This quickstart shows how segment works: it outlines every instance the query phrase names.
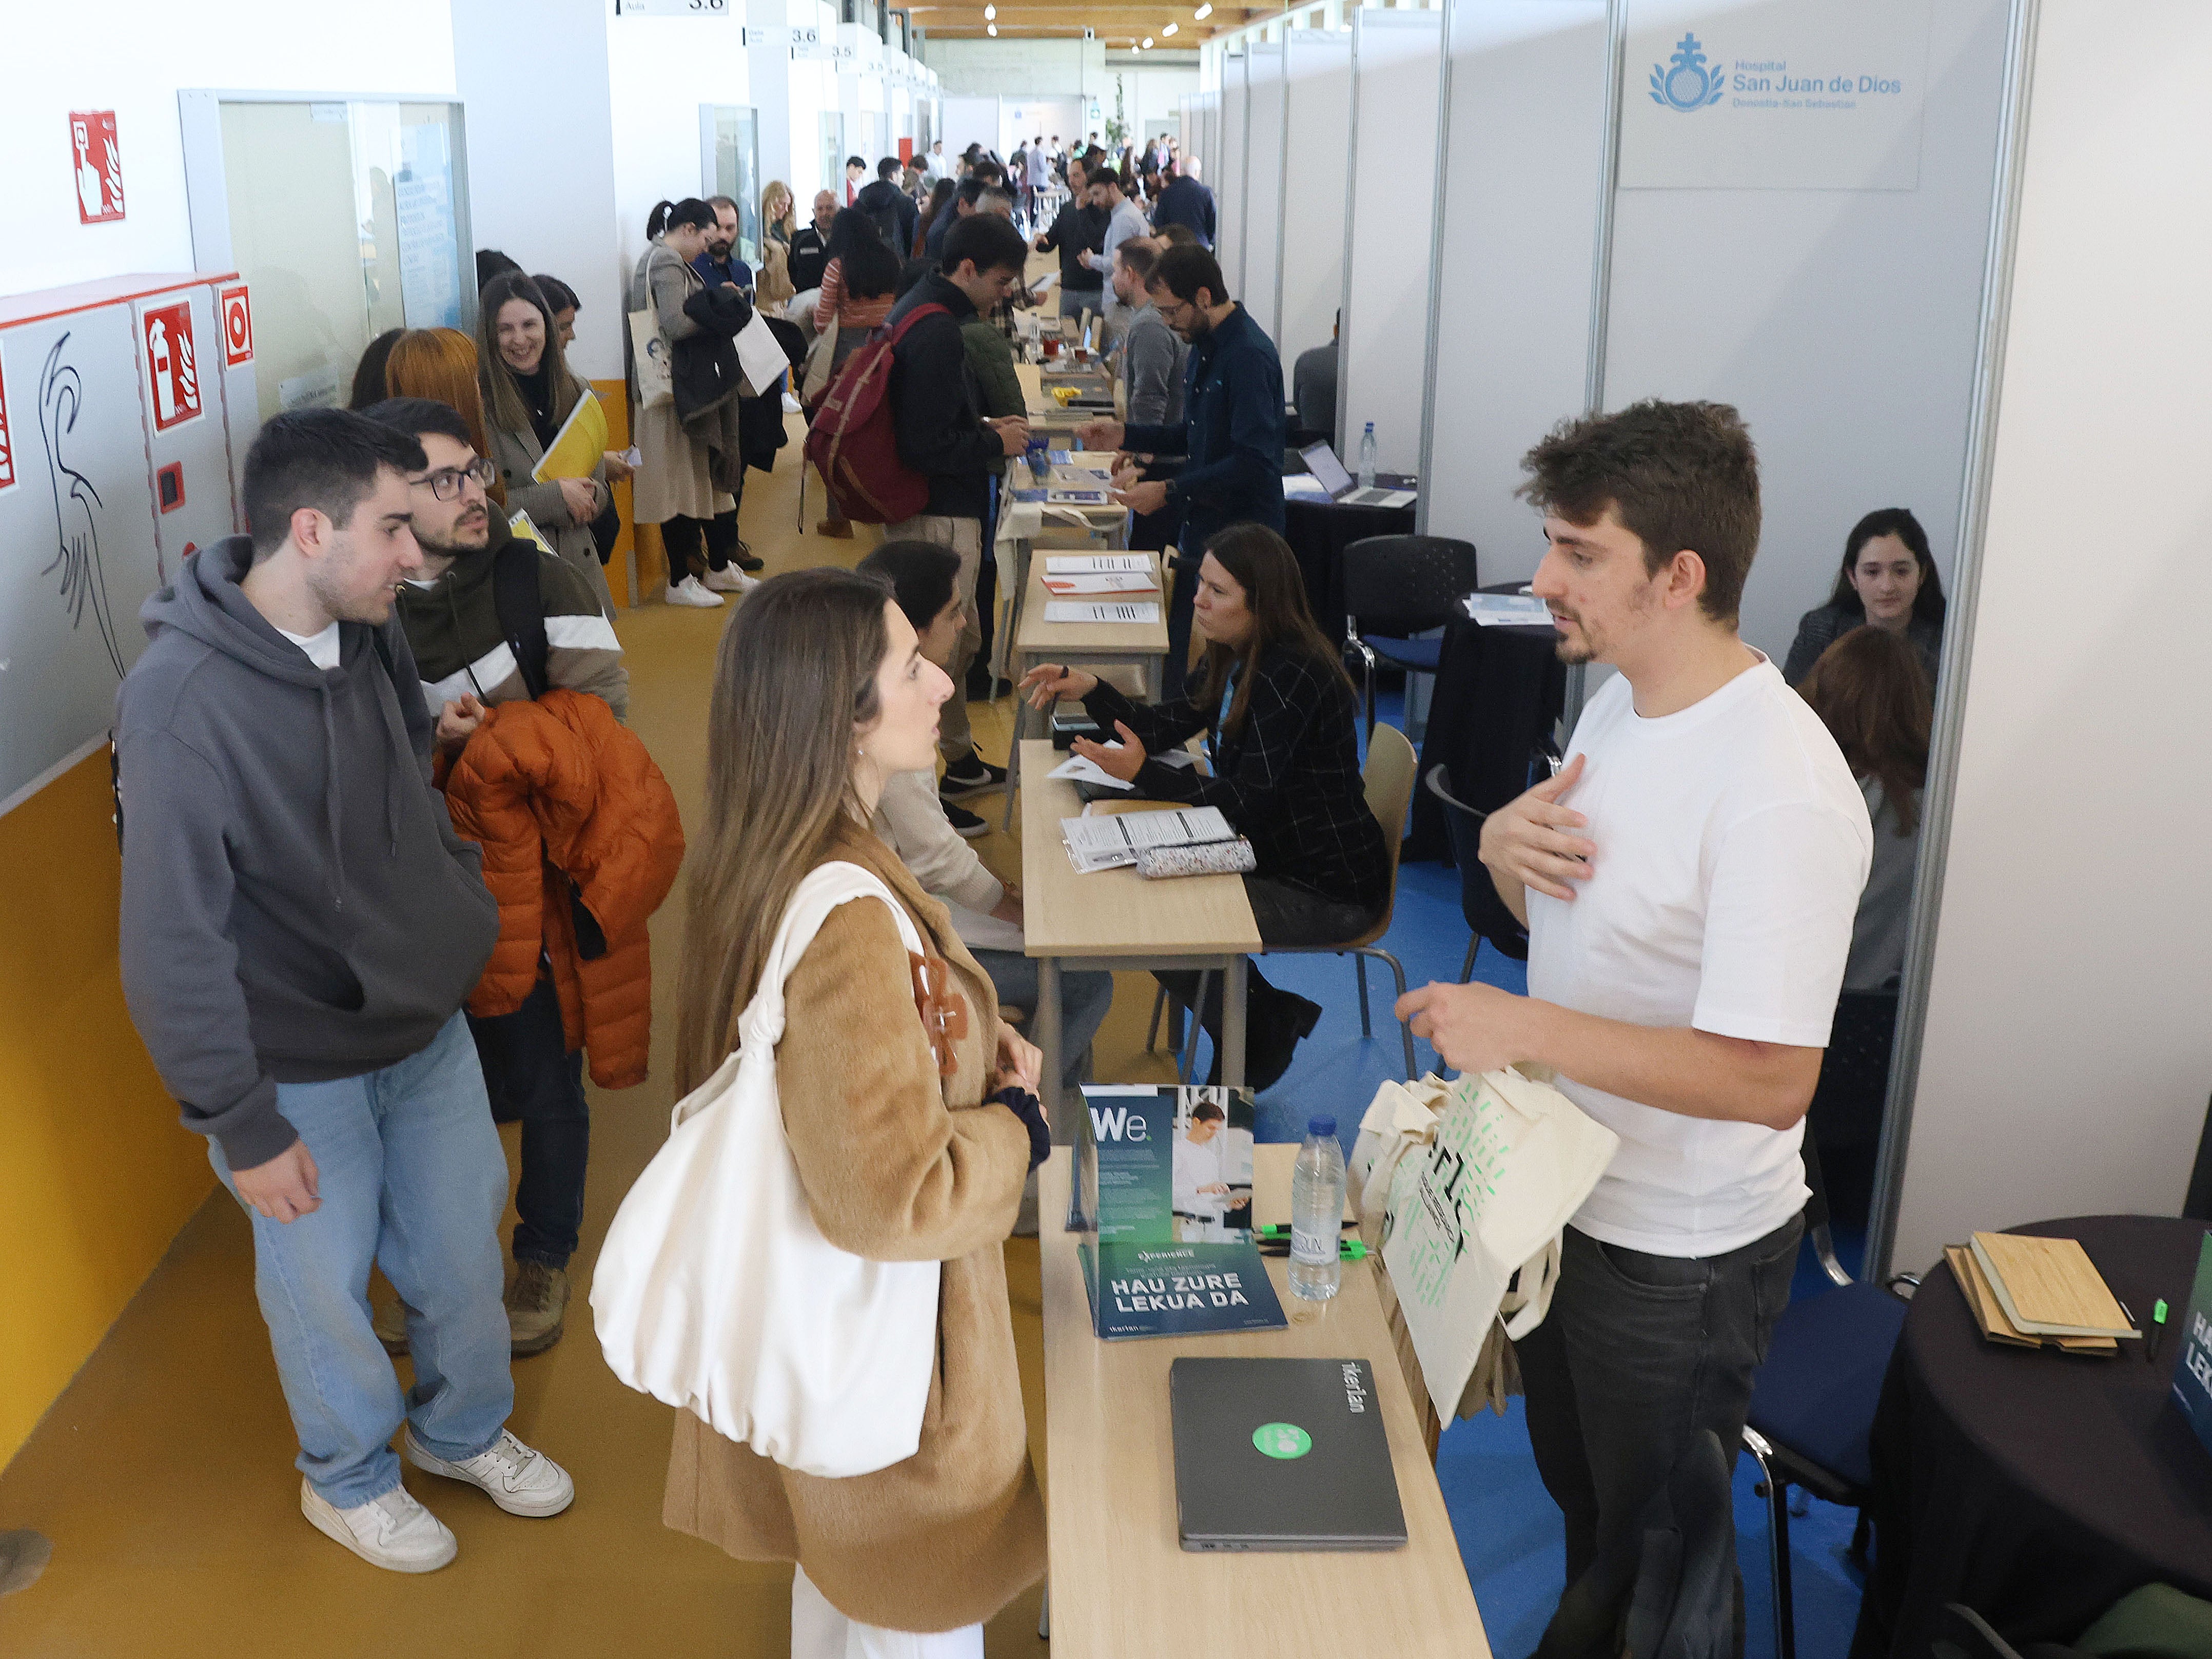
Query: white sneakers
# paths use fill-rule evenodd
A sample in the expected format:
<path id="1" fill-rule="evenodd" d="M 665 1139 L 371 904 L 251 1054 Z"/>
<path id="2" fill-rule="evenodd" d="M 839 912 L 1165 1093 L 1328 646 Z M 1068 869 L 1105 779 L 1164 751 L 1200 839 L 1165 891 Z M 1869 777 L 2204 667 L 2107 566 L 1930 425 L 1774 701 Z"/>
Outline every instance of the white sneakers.
<path id="1" fill-rule="evenodd" d="M 441 1568 L 453 1559 L 459 1547 L 453 1532 L 402 1486 L 354 1508 L 341 1510 L 319 1495 L 302 1480 L 301 1510 L 312 1525 L 372 1565 L 398 1572 L 422 1573 Z M 503 1430 L 498 1441 L 483 1453 L 459 1463 L 440 1458 L 421 1445 L 409 1427 L 402 1441 L 407 1460 L 427 1472 L 475 1486 L 507 1513 L 526 1517 L 549 1517 L 568 1508 L 575 1495 L 572 1478 L 553 1461 Z"/>
<path id="2" fill-rule="evenodd" d="M 682 581 L 667 585 L 664 593 L 665 601 L 669 605 L 699 608 L 717 608 L 725 603 L 718 594 L 708 591 L 696 576 L 686 576 Z"/>
<path id="3" fill-rule="evenodd" d="M 471 1484 L 485 1492 L 497 1506 L 509 1514 L 532 1518 L 557 1515 L 572 1504 L 575 1492 L 572 1479 L 558 1464 L 503 1430 L 498 1440 L 487 1450 L 462 1462 L 448 1462 L 426 1449 L 414 1436 L 410 1424 L 404 1434 L 403 1447 L 408 1461 L 426 1472 Z"/>
<path id="4" fill-rule="evenodd" d="M 459 1548 L 453 1534 L 401 1486 L 354 1508 L 341 1510 L 320 1497 L 303 1478 L 301 1492 L 301 1513 L 315 1528 L 374 1565 L 398 1572 L 423 1573 L 439 1569 L 453 1559 Z"/>
<path id="5" fill-rule="evenodd" d="M 750 575 L 732 564 L 720 570 L 709 569 L 703 579 L 704 586 L 715 592 L 744 594 L 760 586 L 759 579 Z"/>

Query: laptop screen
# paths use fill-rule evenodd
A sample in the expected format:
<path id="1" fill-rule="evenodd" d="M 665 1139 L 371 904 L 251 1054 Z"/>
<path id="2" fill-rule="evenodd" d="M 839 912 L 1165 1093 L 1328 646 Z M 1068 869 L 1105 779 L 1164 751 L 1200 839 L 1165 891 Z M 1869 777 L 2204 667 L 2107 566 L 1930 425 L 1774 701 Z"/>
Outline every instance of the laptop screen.
<path id="1" fill-rule="evenodd" d="M 1328 441 L 1309 447 L 1300 452 L 1310 470 L 1333 497 L 1341 494 L 1351 488 L 1353 481 Z"/>

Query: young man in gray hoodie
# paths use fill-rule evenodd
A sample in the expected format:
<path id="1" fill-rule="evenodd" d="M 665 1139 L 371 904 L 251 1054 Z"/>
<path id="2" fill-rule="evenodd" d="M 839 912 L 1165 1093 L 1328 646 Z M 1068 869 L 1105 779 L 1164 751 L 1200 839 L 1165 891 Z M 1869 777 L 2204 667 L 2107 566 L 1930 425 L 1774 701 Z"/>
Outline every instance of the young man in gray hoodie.
<path id="1" fill-rule="evenodd" d="M 434 726 L 404 633 L 392 615 L 395 585 L 422 568 L 410 524 L 416 495 L 436 487 L 416 441 L 345 411 L 311 409 L 274 417 L 248 452 L 243 500 L 253 532 L 203 549 L 141 611 L 150 642 L 118 690 L 116 726 L 123 839 L 120 963 L 132 1018 L 188 1127 L 207 1136 L 214 1170 L 252 1218 L 258 1294 L 301 1446 L 301 1510 L 315 1527 L 375 1565 L 427 1572 L 453 1558 L 453 1534 L 405 1491 L 390 1437 L 404 1422 L 406 1457 L 421 1469 L 477 1486 L 510 1514 L 554 1515 L 574 1495 L 568 1474 L 505 1430 L 513 1403 L 498 1228 L 507 1174 L 461 1005 L 490 953 L 498 923 L 476 848 L 457 837 L 428 781 Z M 366 1287 L 372 1262 L 380 1265 L 412 1310 L 416 1383 L 405 1395 L 371 1328 Z"/>

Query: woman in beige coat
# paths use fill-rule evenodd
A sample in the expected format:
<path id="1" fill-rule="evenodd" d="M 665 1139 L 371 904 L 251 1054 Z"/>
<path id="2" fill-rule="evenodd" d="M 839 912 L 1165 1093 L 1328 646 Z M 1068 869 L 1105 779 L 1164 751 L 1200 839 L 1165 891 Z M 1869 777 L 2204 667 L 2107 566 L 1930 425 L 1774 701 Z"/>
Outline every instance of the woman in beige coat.
<path id="1" fill-rule="evenodd" d="M 640 390 L 633 343 L 630 378 L 635 441 L 642 459 L 635 475 L 634 523 L 659 526 L 669 570 L 665 599 L 671 604 L 705 608 L 721 606 L 723 592 L 748 591 L 753 581 L 727 562 L 736 539 L 735 495 L 716 486 L 708 437 L 685 426 L 672 398 L 647 406 Z M 684 301 L 705 286 L 691 263 L 705 252 L 707 232 L 717 223 L 713 208 L 699 198 L 657 203 L 647 222 L 648 244 L 634 270 L 627 308 L 653 313 L 661 352 L 671 354 L 676 342 L 700 332 L 701 325 L 684 312 Z M 723 514 L 726 531 L 715 522 Z"/>
<path id="2" fill-rule="evenodd" d="M 981 1659 L 981 1622 L 1042 1574 L 1045 1524 L 1027 1443 L 1003 1259 L 1028 1172 L 1049 1146 L 1036 1097 L 1038 1054 L 999 1019 L 994 992 L 948 921 L 866 824 L 887 776 L 933 764 L 938 708 L 953 690 L 883 586 L 842 569 L 817 568 L 774 578 L 757 588 L 723 637 L 710 710 L 707 830 L 695 843 L 679 1012 L 678 1091 L 692 1089 L 726 1057 L 785 903 L 805 873 L 833 858 L 864 865 L 899 896 L 929 951 L 927 965 L 909 957 L 888 908 L 866 898 L 837 908 L 789 975 L 777 1075 L 785 1133 L 815 1221 L 832 1244 L 871 1259 L 940 1261 L 938 1358 L 915 1455 L 874 1474 L 840 1480 L 805 1475 L 769 1462 L 688 1414 L 678 1414 L 663 1518 L 744 1559 L 793 1561 L 793 1658 Z"/>

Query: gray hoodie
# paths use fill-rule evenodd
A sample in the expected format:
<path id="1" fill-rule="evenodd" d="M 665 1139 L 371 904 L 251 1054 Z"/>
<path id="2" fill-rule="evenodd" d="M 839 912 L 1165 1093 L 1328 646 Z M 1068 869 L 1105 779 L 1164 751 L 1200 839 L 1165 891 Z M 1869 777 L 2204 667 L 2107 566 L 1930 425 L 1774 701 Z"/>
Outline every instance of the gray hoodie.
<path id="1" fill-rule="evenodd" d="M 238 585 L 251 564 L 251 540 L 235 536 L 196 553 L 140 612 L 150 641 L 118 691 L 116 728 L 125 830 L 119 942 L 123 984 L 134 1022 L 188 1127 L 216 1138 L 233 1169 L 252 1168 L 280 1154 L 298 1137 L 276 1108 L 276 1084 L 322 1081 L 380 1070 L 422 1050 L 457 1011 L 486 963 L 498 931 L 497 905 L 482 881 L 480 850 L 457 836 L 428 778 L 434 727 L 400 625 L 341 623 L 341 665 L 324 672 L 262 617 Z"/>

